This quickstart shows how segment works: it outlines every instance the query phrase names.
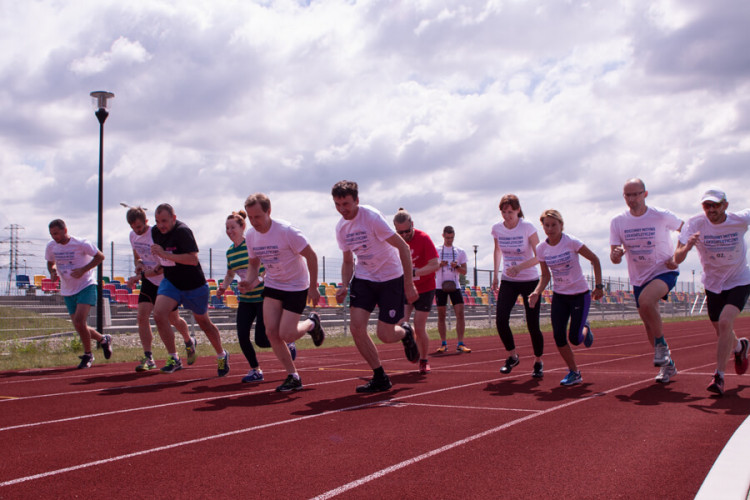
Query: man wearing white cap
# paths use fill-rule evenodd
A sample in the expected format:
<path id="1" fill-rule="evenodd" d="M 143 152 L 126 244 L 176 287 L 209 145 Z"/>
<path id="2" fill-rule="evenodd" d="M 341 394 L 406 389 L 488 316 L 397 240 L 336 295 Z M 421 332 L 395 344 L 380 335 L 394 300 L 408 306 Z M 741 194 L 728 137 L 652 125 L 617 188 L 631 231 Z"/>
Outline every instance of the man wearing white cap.
<path id="1" fill-rule="evenodd" d="M 746 256 L 747 249 L 744 237 L 750 224 L 750 208 L 736 213 L 727 212 L 728 203 L 725 192 L 717 189 L 710 189 L 700 198 L 704 213 L 692 217 L 682 229 L 674 259 L 678 264 L 684 260 L 692 247 L 696 246 L 703 269 L 702 280 L 706 293 L 709 317 L 717 333 L 717 357 L 716 370 L 707 390 L 721 396 L 724 392 L 724 373 L 726 362 L 734 351 L 735 370 L 738 375 L 744 374 L 748 367 L 748 351 L 750 344 L 746 338 L 737 338 L 734 331 L 734 321 L 746 304 L 750 295 L 750 271 Z"/>
<path id="2" fill-rule="evenodd" d="M 678 266 L 673 257 L 673 245 L 670 235 L 670 231 L 680 231 L 684 222 L 670 211 L 647 206 L 645 200 L 648 195 L 644 182 L 637 177 L 626 181 L 623 190 L 623 196 L 629 209 L 612 219 L 610 228 L 611 262 L 618 265 L 625 257 L 637 307 L 649 340 L 655 351 L 653 364 L 661 369 L 655 380 L 660 383 L 668 383 L 677 371 L 664 335 L 659 306 L 659 300 L 667 298 L 669 292 L 675 285 L 679 274 L 677 270 Z"/>

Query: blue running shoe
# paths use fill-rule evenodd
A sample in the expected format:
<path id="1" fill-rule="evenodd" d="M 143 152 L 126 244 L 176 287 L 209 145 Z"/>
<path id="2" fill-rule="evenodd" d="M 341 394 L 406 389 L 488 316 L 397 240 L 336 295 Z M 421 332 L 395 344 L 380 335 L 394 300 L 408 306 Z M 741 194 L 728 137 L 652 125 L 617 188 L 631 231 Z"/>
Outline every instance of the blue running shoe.
<path id="1" fill-rule="evenodd" d="M 594 336 L 591 328 L 588 322 L 587 323 L 586 321 L 585 326 L 588 330 L 586 334 L 583 342 L 585 347 L 588 348 L 592 345 L 594 340 Z"/>
<path id="2" fill-rule="evenodd" d="M 577 384 L 582 383 L 582 377 L 580 371 L 576 372 L 571 370 L 566 376 L 565 378 L 561 380 L 560 385 L 569 386 Z"/>
<path id="3" fill-rule="evenodd" d="M 295 360 L 297 355 L 296 345 L 293 341 L 292 343 L 287 344 L 287 346 L 290 352 L 291 357 L 293 361 Z"/>
<path id="4" fill-rule="evenodd" d="M 245 377 L 242 378 L 242 383 L 249 383 L 264 381 L 264 377 L 261 369 L 251 369 Z"/>
<path id="5" fill-rule="evenodd" d="M 160 370 L 163 373 L 170 373 L 170 374 L 182 369 L 183 366 L 181 360 L 172 356 L 168 356 L 166 363 Z"/>

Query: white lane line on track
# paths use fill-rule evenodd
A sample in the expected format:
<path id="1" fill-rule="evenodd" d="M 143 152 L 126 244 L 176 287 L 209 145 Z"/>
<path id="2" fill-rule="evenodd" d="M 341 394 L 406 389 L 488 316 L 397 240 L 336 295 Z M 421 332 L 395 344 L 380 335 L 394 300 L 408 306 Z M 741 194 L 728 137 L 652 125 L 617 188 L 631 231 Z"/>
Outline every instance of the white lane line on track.
<path id="1" fill-rule="evenodd" d="M 313 498 L 313 500 L 322 500 L 334 497 L 369 482 L 432 457 L 501 431 L 529 420 L 599 397 L 634 386 L 652 381 L 652 379 L 646 379 L 624 385 L 604 391 L 579 399 L 558 405 L 517 419 L 441 447 L 385 468 L 356 480 L 330 490 Z"/>
<path id="2" fill-rule="evenodd" d="M 490 379 L 416 393 L 378 401 L 367 402 L 362 404 L 336 410 L 332 410 L 313 415 L 293 418 L 223 433 L 144 450 L 114 457 L 14 479 L 0 483 L 0 487 L 10 486 L 16 484 L 119 461 L 135 457 L 231 436 L 315 418 L 372 406 L 384 405 L 401 401 L 443 392 L 462 389 L 473 386 L 487 384 L 512 377 L 508 376 L 499 379 L 495 377 Z M 507 423 L 503 425 L 457 442 L 454 447 L 504 429 L 532 418 L 584 401 L 639 384 L 654 381 L 650 378 L 599 392 L 584 398 L 553 407 Z M 399 466 L 403 467 L 450 449 L 445 446 L 428 453 L 388 468 L 389 472 L 394 471 L 393 467 Z M 202 401 L 237 396 L 235 395 L 224 395 L 219 397 L 201 398 Z M 163 404 L 158 406 L 168 406 L 189 403 L 187 402 L 175 402 Z M 358 485 L 373 480 L 376 476 L 367 476 L 366 482 L 360 479 Z M 313 385 L 322 385 L 343 382 L 343 380 L 318 383 Z M 137 408 L 109 413 L 121 413 L 138 410 Z M 345 491 L 336 489 L 338 495 Z M 248 395 L 247 391 L 236 395 Z M 73 419 L 90 418 L 86 417 L 74 417 Z M 595 362 L 590 365 L 600 364 L 604 362 Z M 380 472 L 375 474 L 383 475 L 387 473 Z M 353 378 L 348 380 L 357 380 L 360 378 Z M 146 407 L 141 409 L 149 409 L 154 407 Z M 357 485 L 346 487 L 350 489 Z M 200 400 L 190 400 L 194 402 Z"/>
<path id="3" fill-rule="evenodd" d="M 60 419 L 28 423 L 4 427 L 0 427 L 0 432 L 32 427 L 82 420 L 90 418 L 102 417 L 139 411 L 144 411 L 173 406 L 217 400 L 227 398 L 261 394 L 267 392 L 275 392 L 271 390 L 265 389 L 258 391 L 245 391 L 236 393 L 158 404 L 90 414 Z M 31 396 L 17 399 L 30 399 L 53 396 L 64 396 L 68 394 L 75 394 L 91 392 L 107 392 L 132 388 L 149 387 L 147 386 L 132 386 L 108 388 L 45 395 Z M 628 355 L 619 358 L 580 364 L 581 367 L 586 367 L 606 364 L 633 358 Z M 310 384 L 305 384 L 308 387 L 361 380 L 361 377 L 354 377 Z M 449 387 L 403 397 L 408 398 L 456 389 L 454 387 Z M 487 363 L 487 361 L 477 361 L 461 364 L 452 365 L 448 369 Z M 201 381 L 210 379 L 203 378 L 169 382 L 168 384 L 180 384 L 188 382 Z M 567 371 L 566 366 L 547 370 L 547 373 L 562 372 Z M 496 381 L 512 378 L 517 375 L 508 376 L 491 380 Z M 649 352 L 640 356 L 650 356 Z M 0 399 L 0 402 L 9 401 Z M 703 345 L 714 345 L 711 343 Z M 160 385 L 161 383 L 150 385 Z M 704 367 L 695 367 L 695 369 Z"/>
<path id="4" fill-rule="evenodd" d="M 444 409 L 456 409 L 498 411 L 524 412 L 527 413 L 537 413 L 544 410 L 538 410 L 517 408 L 497 407 L 481 407 L 475 406 L 453 405 L 435 404 L 413 403 L 407 403 L 397 401 L 393 402 L 387 402 L 378 406 L 401 407 L 411 406 L 428 407 L 432 407 Z"/>

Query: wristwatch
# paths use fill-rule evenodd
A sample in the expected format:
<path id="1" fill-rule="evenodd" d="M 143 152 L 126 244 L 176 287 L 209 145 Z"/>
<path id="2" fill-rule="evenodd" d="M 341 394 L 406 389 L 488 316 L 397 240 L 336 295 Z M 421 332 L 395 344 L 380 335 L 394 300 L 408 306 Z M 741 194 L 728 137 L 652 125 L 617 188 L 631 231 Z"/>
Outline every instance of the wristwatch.
<path id="1" fill-rule="evenodd" d="M 602 290 L 604 289 L 604 285 L 600 283 L 598 284 L 596 284 L 595 287 L 597 289 Z"/>

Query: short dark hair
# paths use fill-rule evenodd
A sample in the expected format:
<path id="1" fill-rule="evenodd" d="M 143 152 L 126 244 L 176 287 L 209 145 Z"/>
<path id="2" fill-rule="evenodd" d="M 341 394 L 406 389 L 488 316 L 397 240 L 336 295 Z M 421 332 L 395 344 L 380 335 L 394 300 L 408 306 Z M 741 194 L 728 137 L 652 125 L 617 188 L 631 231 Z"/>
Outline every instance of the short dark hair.
<path id="1" fill-rule="evenodd" d="M 49 230 L 54 229 L 52 228 L 57 228 L 61 230 L 65 230 L 66 226 L 65 222 L 61 219 L 53 219 L 49 224 Z"/>
<path id="2" fill-rule="evenodd" d="M 132 224 L 139 220 L 145 223 L 147 218 L 145 210 L 139 206 L 137 207 L 130 207 L 126 214 L 126 219 L 128 224 Z"/>
<path id="3" fill-rule="evenodd" d="M 159 212 L 166 211 L 170 216 L 174 216 L 175 214 L 173 207 L 169 204 L 167 203 L 163 203 L 159 205 L 158 205 L 155 210 L 155 214 L 158 214 Z"/>
<path id="4" fill-rule="evenodd" d="M 268 213 L 271 208 L 271 204 L 270 200 L 266 194 L 262 193 L 256 193 L 247 197 L 244 206 L 247 207 L 255 205 L 256 203 L 260 205 L 261 208 L 264 213 Z"/>
<path id="5" fill-rule="evenodd" d="M 333 197 L 338 198 L 343 198 L 349 195 L 351 195 L 354 200 L 358 200 L 358 186 L 356 182 L 352 181 L 343 180 L 336 183 L 333 187 L 331 193 Z"/>
<path id="6" fill-rule="evenodd" d="M 444 226 L 443 233 L 448 234 L 453 234 L 455 233 L 454 228 L 450 225 Z"/>

